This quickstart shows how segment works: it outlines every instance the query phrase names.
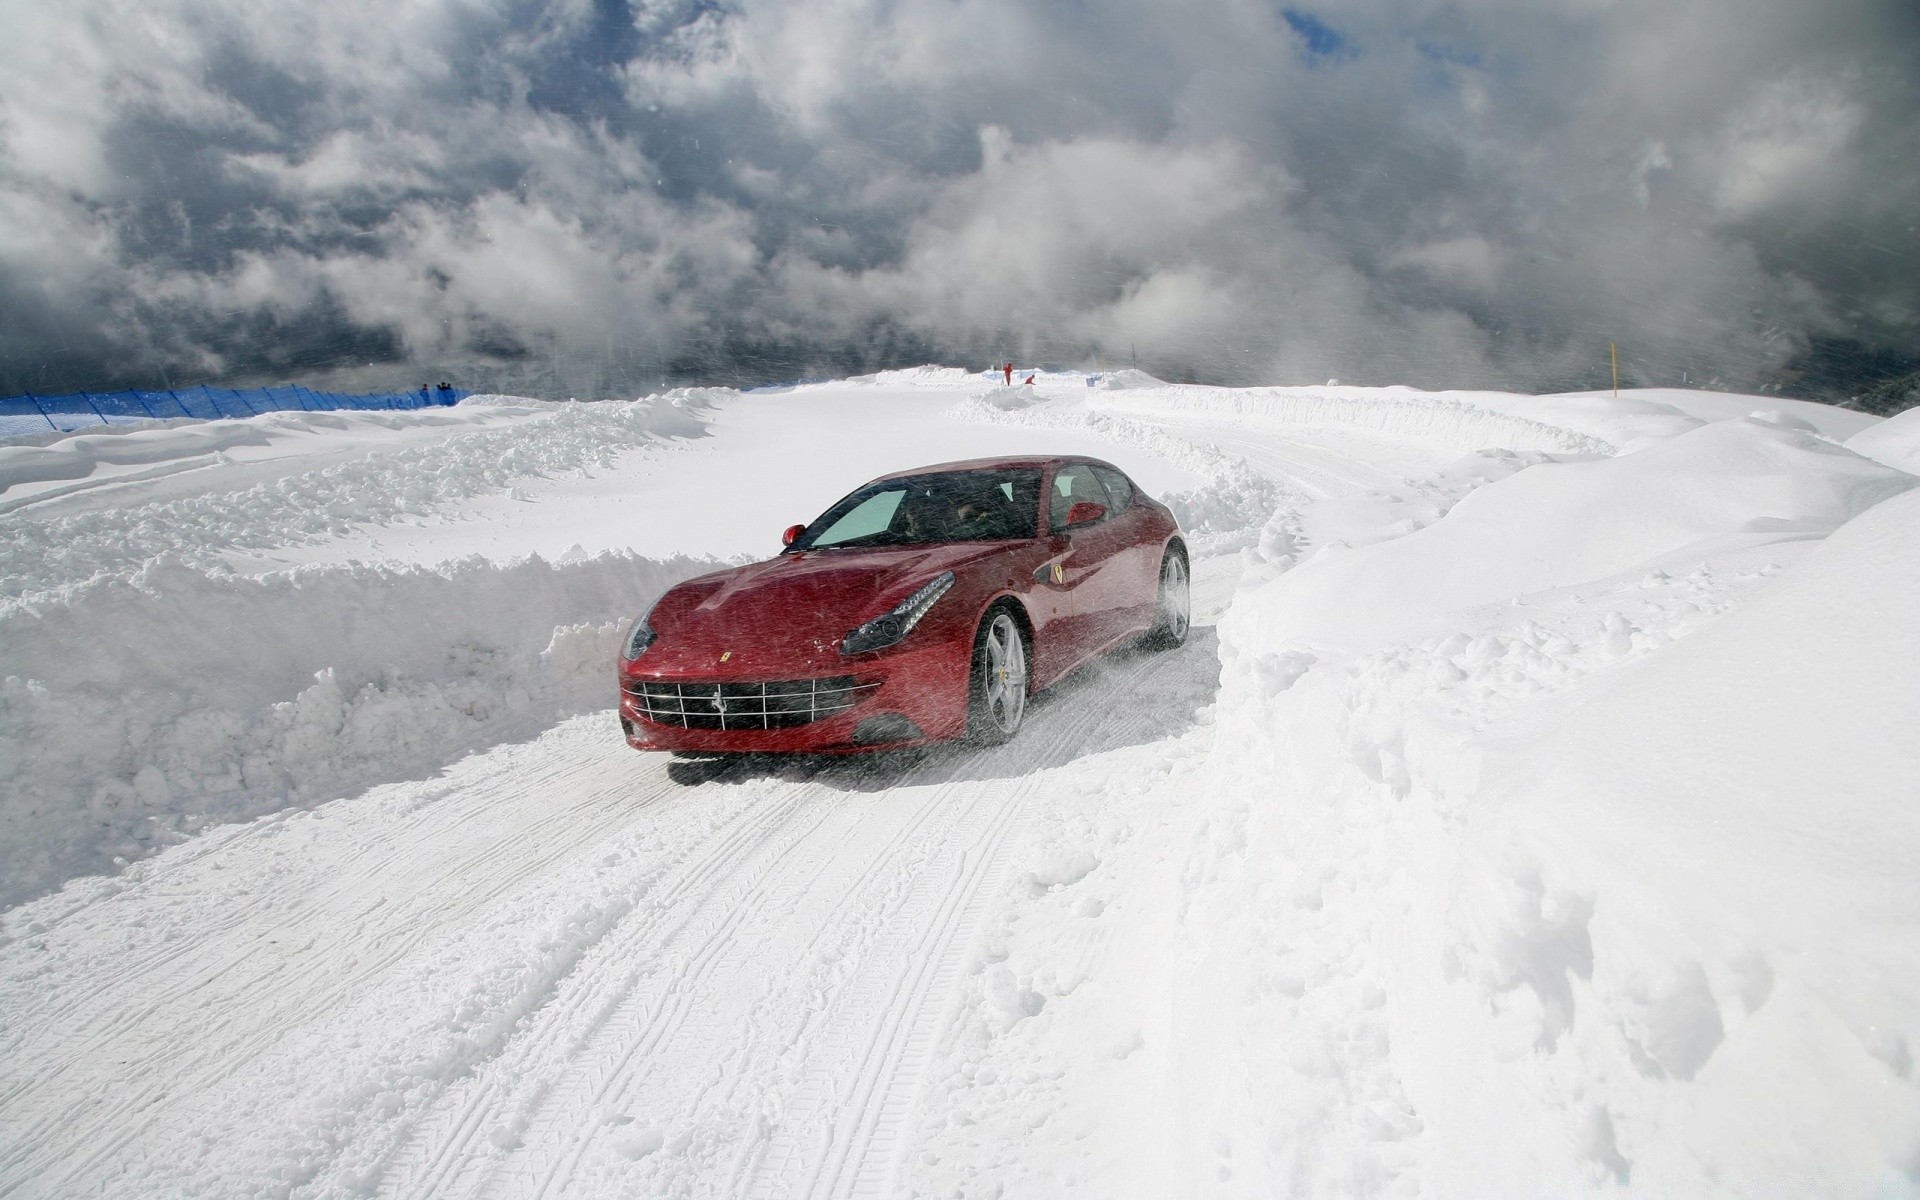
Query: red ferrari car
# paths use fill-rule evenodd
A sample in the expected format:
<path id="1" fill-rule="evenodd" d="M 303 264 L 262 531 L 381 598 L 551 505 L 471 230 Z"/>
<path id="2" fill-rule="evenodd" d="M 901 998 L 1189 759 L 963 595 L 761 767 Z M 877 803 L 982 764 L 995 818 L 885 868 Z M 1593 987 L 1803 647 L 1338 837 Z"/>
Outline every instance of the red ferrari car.
<path id="1" fill-rule="evenodd" d="M 787 529 L 783 553 L 768 561 L 711 574 L 674 586 L 634 623 L 620 654 L 621 723 L 635 748 L 711 752 L 844 752 L 968 738 L 991 744 L 1011 737 L 1021 725 L 1028 697 L 1116 646 L 1144 637 L 1164 647 L 1183 643 L 1189 627 L 1189 560 L 1174 516 L 1110 464 L 1083 457 L 978 460 L 937 465 L 883 477 L 850 493 L 810 524 Z"/>

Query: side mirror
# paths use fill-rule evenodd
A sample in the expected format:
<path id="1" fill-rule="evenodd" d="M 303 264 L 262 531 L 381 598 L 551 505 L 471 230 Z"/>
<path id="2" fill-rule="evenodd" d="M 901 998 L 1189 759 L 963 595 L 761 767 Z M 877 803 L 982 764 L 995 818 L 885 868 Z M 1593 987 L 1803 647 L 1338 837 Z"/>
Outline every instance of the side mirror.
<path id="1" fill-rule="evenodd" d="M 806 530 L 806 526 L 797 524 L 787 527 L 782 535 L 782 546 L 791 546 Z"/>
<path id="2" fill-rule="evenodd" d="M 1106 506 L 1092 501 L 1077 501 L 1069 507 L 1066 518 L 1066 524 L 1070 527 L 1100 520 L 1108 514 Z"/>

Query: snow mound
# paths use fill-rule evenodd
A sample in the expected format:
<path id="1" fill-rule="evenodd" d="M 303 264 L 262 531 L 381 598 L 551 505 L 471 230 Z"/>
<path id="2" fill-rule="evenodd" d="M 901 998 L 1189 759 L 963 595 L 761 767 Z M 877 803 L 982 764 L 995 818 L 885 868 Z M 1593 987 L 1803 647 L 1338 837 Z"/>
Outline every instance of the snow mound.
<path id="1" fill-rule="evenodd" d="M 1913 408 L 1892 417 L 1848 438 L 1844 444 L 1851 450 L 1882 463 L 1913 474 L 1920 475 L 1920 408 Z"/>
<path id="2" fill-rule="evenodd" d="M 852 378 L 843 382 L 885 386 L 910 385 L 940 387 L 977 386 L 983 376 L 998 379 L 1001 373 L 997 368 L 989 368 L 983 371 L 973 371 L 963 368 L 929 364 L 916 367 L 886 370 Z"/>
<path id="3" fill-rule="evenodd" d="M 1620 399 L 1634 398 L 1669 406 L 1689 416 L 1709 423 L 1765 414 L 1804 424 L 1832 440 L 1841 441 L 1879 422 L 1880 417 L 1819 402 L 1771 395 L 1728 393 L 1691 389 L 1651 388 L 1622 393 Z M 1549 403 L 1571 398 L 1567 396 L 1542 397 Z M 1604 398 L 1604 393 L 1591 393 Z"/>
<path id="4" fill-rule="evenodd" d="M 1215 414 L 1293 425 L 1347 427 L 1449 446 L 1466 452 L 1495 446 L 1508 449 L 1610 455 L 1618 449 L 1611 442 L 1554 424 L 1448 398 L 1399 396 L 1396 389 L 1344 389 L 1348 394 L 1322 389 L 1225 389 L 1170 385 L 1158 392 L 1100 401 L 1103 405 Z"/>
<path id="5" fill-rule="evenodd" d="M 970 403 L 1000 411 L 1013 411 L 1030 407 L 1041 402 L 1041 398 L 1031 386 L 1010 387 L 984 390 L 970 397 Z"/>
<path id="6" fill-rule="evenodd" d="M 474 558 L 437 568 L 311 567 L 259 577 L 204 572 L 166 556 L 127 578 L 107 578 L 67 590 L 60 602 L 24 605 L 0 616 L 8 672 L 0 684 L 0 755 L 10 774 L 0 804 L 0 904 L 17 902 L 80 874 L 105 871 L 206 826 L 329 799 L 373 782 L 428 773 L 459 755 L 609 704 L 611 663 L 622 624 L 672 583 L 713 567 L 712 561 L 604 555 L 557 565 L 534 558 L 503 567 Z"/>
<path id="7" fill-rule="evenodd" d="M 1620 1149 L 1649 1193 L 1681 1194 L 1709 1188 L 1862 1195 L 1911 1190 L 1912 1131 L 1920 1117 L 1920 961 L 1910 952 L 1920 910 L 1912 869 L 1920 859 L 1920 814 L 1911 789 L 1920 776 L 1920 606 L 1920 495 L 1908 493 L 1860 515 L 1728 615 L 1583 698 L 1578 715 L 1520 753 L 1490 761 L 1470 860 L 1486 882 L 1455 899 L 1455 953 L 1468 984 L 1491 992 L 1558 989 L 1571 1011 L 1539 1062 L 1520 1062 L 1516 1075 L 1546 1078 L 1553 1060 L 1620 1063 L 1590 1103 L 1608 1112 Z M 1529 931 L 1557 896 L 1563 944 L 1577 933 L 1587 947 L 1568 976 L 1554 972 Z M 1461 1124 L 1504 1117 L 1494 1089 L 1462 1089 Z M 1519 878 L 1546 888 L 1531 908 L 1512 909 L 1493 892 Z M 1475 1037 L 1474 1032 L 1439 1016 L 1421 1032 L 1437 1043 Z"/>
<path id="8" fill-rule="evenodd" d="M 1915 481 L 1806 432 L 1746 420 L 1708 424 L 1634 454 L 1596 461 L 1540 463 L 1472 492 L 1432 526 L 1373 546 L 1311 559 L 1228 619 L 1249 644 L 1298 643 L 1360 649 L 1421 634 L 1454 612 L 1649 569 L 1670 556 L 1697 557 L 1708 547 L 1744 536 L 1823 535 Z"/>
<path id="9" fill-rule="evenodd" d="M 1166 388 L 1169 384 L 1136 368 L 1127 368 L 1098 374 L 1093 385 L 1096 389 L 1110 391 Z"/>
<path id="10" fill-rule="evenodd" d="M 1649 443 L 1674 437 L 1708 423 L 1671 404 L 1631 395 L 1617 397 L 1596 394 L 1573 394 L 1530 398 L 1524 407 L 1527 418 L 1575 431 L 1607 442 L 1626 452 L 1643 447 Z M 1469 395 L 1461 398 L 1470 405 L 1475 399 Z"/>
<path id="11" fill-rule="evenodd" d="M 1437 397 L 1566 427 L 1612 443 L 1624 450 L 1707 423 L 1750 418 L 1816 432 L 1838 442 L 1875 422 L 1878 418 L 1824 404 L 1780 397 L 1681 389 L 1653 388 L 1620 392 L 1588 392 L 1541 395 L 1469 391 L 1440 393 Z"/>
<path id="12" fill-rule="evenodd" d="M 1355 1178 L 1426 1194 L 1909 1194 L 1920 1115 L 1920 963 L 1908 950 L 1920 921 L 1920 819 L 1910 799 L 1920 772 L 1920 606 L 1920 497 L 1909 478 L 1785 423 L 1730 419 L 1608 461 L 1539 463 L 1473 491 L 1426 529 L 1355 549 L 1334 547 L 1285 575 L 1244 589 L 1221 629 L 1224 672 L 1207 814 L 1184 878 L 1194 959 L 1180 967 L 1185 1026 L 1174 1072 L 1194 1126 L 1237 1152 L 1236 1174 L 1285 1179 L 1301 1194 L 1339 1194 Z"/>

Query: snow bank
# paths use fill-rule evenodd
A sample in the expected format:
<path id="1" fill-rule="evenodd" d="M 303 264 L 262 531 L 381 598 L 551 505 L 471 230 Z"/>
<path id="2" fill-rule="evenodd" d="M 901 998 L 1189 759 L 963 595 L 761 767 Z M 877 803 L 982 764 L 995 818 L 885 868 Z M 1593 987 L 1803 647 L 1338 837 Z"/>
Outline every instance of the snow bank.
<path id="1" fill-rule="evenodd" d="M 1559 425 L 1502 412 L 1449 397 L 1395 394 L 1404 389 L 1347 389 L 1347 394 L 1325 390 L 1231 389 L 1168 386 L 1158 391 L 1127 391 L 1118 396 L 1101 396 L 1097 403 L 1104 407 L 1212 414 L 1307 426 L 1336 426 L 1371 431 L 1471 451 L 1489 447 L 1603 455 L 1617 451 L 1612 443 Z"/>
<path id="2" fill-rule="evenodd" d="M 14 902 L 213 824 L 325 799 L 370 782 L 428 772 L 458 753 L 541 730 L 557 718 L 607 704 L 616 615 L 630 615 L 670 583 L 710 564 L 618 554 L 553 565 L 534 559 L 503 566 L 474 560 L 416 569 L 329 565 L 248 578 L 226 566 L 234 552 L 314 545 L 376 526 L 457 516 L 462 501 L 511 491 L 530 479 L 607 467 L 632 448 L 704 433 L 703 413 L 720 392 L 682 390 L 634 402 L 564 403 L 477 397 L 457 408 L 403 413 L 272 413 L 256 418 L 78 435 L 43 445 L 0 448 L 0 482 L 11 485 L 86 477 L 111 465 L 211 466 L 213 487 L 142 504 L 23 498 L 0 524 L 0 643 L 7 647 L 0 689 L 0 760 L 9 764 L 0 797 L 0 903 Z M 269 476 L 243 488 L 219 482 L 258 469 Z M 428 425 L 449 433 L 425 445 L 405 440 Z M 269 456 L 246 465 L 226 456 L 265 447 Z"/>
<path id="3" fill-rule="evenodd" d="M 996 368 L 974 371 L 963 368 L 929 364 L 916 367 L 881 371 L 836 382 L 834 387 L 842 387 L 848 384 L 861 384 L 890 387 L 904 385 L 927 387 L 977 387 L 982 378 L 1001 379 L 1001 372 Z"/>
<path id="4" fill-rule="evenodd" d="M 312 567 L 257 577 L 202 571 L 168 555 L 133 573 L 66 589 L 57 600 L 20 605 L 0 616 L 7 675 L 0 682 L 0 760 L 10 764 L 0 802 L 0 903 L 18 902 L 80 874 L 104 871 L 205 826 L 331 798 L 369 783 L 430 772 L 460 753 L 540 731 L 558 719 L 609 705 L 616 638 L 627 620 L 673 582 L 714 566 L 712 561 L 606 555 L 557 565 L 534 558 L 504 567 L 473 559 L 434 568 Z"/>
<path id="5" fill-rule="evenodd" d="M 1244 591 L 1221 628 L 1225 666 L 1208 808 L 1186 870 L 1188 961 L 1179 964 L 1177 1084 L 1192 1130 L 1185 1194 L 1424 1194 L 1485 1197 L 1580 1193 L 1912 1195 L 1920 1185 L 1920 960 L 1910 952 L 1920 931 L 1920 821 L 1913 804 L 1920 759 L 1920 502 L 1910 479 L 1781 423 L 1739 420 L 1702 426 L 1635 454 L 1600 462 L 1545 462 L 1483 487 L 1418 533 L 1324 556 Z"/>
<path id="6" fill-rule="evenodd" d="M 1586 462 L 1542 463 L 1474 491 L 1450 510 L 1446 519 L 1406 536 L 1351 552 L 1337 552 L 1306 562 L 1267 598 L 1241 606 L 1227 624 L 1236 638 L 1251 646 L 1285 641 L 1361 650 L 1447 625 L 1459 611 L 1659 566 L 1671 555 L 1690 562 L 1712 545 L 1746 536 L 1822 535 L 1916 481 L 1809 434 L 1751 420 L 1706 425 L 1632 455 Z"/>
<path id="7" fill-rule="evenodd" d="M 0 445 L 0 494 L 21 483 L 80 478 L 91 474 L 103 464 L 149 464 L 220 451 L 244 445 L 266 445 L 270 437 L 257 421 L 224 421 L 149 423 L 135 430 L 112 427 L 48 439 L 44 445 Z"/>
<path id="8" fill-rule="evenodd" d="M 1492 1054 L 1524 1032 L 1537 1052 L 1513 1063 L 1510 1078 L 1523 1089 L 1546 1091 L 1575 1064 L 1596 1076 L 1591 1092 L 1529 1122 L 1576 1119 L 1614 1128 L 1614 1174 L 1653 1193 L 1700 1193 L 1716 1182 L 1736 1193 L 1911 1194 L 1920 1187 L 1920 958 L 1920 894 L 1914 869 L 1920 864 L 1920 609 L 1920 495 L 1908 494 L 1860 516 L 1733 612 L 1636 669 L 1584 693 L 1579 714 L 1523 750 L 1490 757 L 1483 782 L 1485 818 L 1469 825 L 1463 857 L 1474 873 L 1452 900 L 1455 1002 L 1412 1023 L 1413 1049 L 1451 1044 Z M 1435 1106 L 1441 1136 L 1508 1121 L 1514 1097 L 1470 1091 L 1439 1062 L 1416 1086 L 1430 1096 L 1465 1092 L 1464 1104 Z"/>
<path id="9" fill-rule="evenodd" d="M 1612 443 L 1624 451 L 1706 424 L 1749 417 L 1808 431 L 1840 441 L 1877 422 L 1880 418 L 1816 402 L 1782 397 L 1668 388 L 1645 388 L 1614 393 L 1601 391 L 1539 395 L 1478 391 L 1437 393 L 1438 398 L 1565 427 Z"/>
<path id="10" fill-rule="evenodd" d="M 1848 438 L 1845 443 L 1848 448 L 1882 463 L 1913 474 L 1920 474 L 1920 407 L 1901 413 Z"/>
<path id="11" fill-rule="evenodd" d="M 43 519 L 14 519 L 0 526 L 0 609 L 88 579 L 127 575 L 161 553 L 202 568 L 220 563 L 226 552 L 313 544 L 366 525 L 421 518 L 467 498 L 510 490 L 521 479 L 607 466 L 624 450 L 672 437 L 695 437 L 705 432 L 701 416 L 714 392 L 682 390 L 633 402 L 560 403 L 521 401 L 546 415 L 504 428 L 479 428 L 447 443 L 375 454 L 230 491 L 102 509 Z M 152 431 L 144 452 L 182 456 L 204 452 L 204 439 L 230 435 L 202 426 Z M 104 457 L 143 433 L 70 439 L 77 449 L 47 448 L 74 463 L 118 461 Z M 345 420 L 335 414 L 279 414 L 219 425 L 283 430 Z M 38 460 L 20 460 L 15 468 L 25 472 L 51 469 Z"/>
<path id="12" fill-rule="evenodd" d="M 1102 372 L 1094 377 L 1094 385 L 1097 389 L 1110 391 L 1166 388 L 1168 384 L 1144 371 L 1134 368 L 1126 368 L 1108 372 Z"/>
<path id="13" fill-rule="evenodd" d="M 1002 387 L 981 392 L 971 399 L 973 403 L 1002 411 L 1013 411 L 1028 408 L 1042 401 L 1033 387 L 1023 385 L 1018 387 Z"/>

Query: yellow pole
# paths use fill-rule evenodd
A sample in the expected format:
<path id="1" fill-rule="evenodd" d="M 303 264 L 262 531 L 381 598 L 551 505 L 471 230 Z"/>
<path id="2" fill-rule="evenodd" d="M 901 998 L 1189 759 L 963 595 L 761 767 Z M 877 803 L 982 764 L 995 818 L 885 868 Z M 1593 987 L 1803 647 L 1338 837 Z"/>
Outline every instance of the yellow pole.
<path id="1" fill-rule="evenodd" d="M 1613 395 L 1617 400 L 1618 394 L 1618 361 L 1616 344 L 1610 341 L 1610 356 L 1612 364 Z"/>

